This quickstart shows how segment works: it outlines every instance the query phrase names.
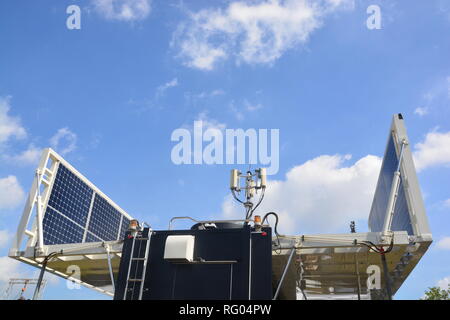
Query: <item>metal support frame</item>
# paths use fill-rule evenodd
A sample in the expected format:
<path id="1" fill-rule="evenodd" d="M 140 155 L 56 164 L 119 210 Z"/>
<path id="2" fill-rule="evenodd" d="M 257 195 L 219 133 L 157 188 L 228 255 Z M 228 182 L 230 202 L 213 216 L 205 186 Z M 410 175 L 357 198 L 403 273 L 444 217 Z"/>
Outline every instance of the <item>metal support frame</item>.
<path id="1" fill-rule="evenodd" d="M 10 300 L 8 299 L 9 297 L 11 292 L 14 285 L 22 285 L 24 286 L 21 291 L 21 297 L 23 297 L 23 293 L 24 293 L 27 286 L 30 285 L 36 285 L 38 281 L 37 279 L 23 278 L 11 278 L 9 281 L 8 286 L 5 292 L 4 291 L 3 299 L 6 300 Z M 41 288 L 37 297 L 37 300 L 40 300 L 43 290 L 47 282 L 44 278 L 41 282 Z"/>
<path id="2" fill-rule="evenodd" d="M 197 220 L 191 217 L 187 216 L 180 216 L 178 217 L 174 217 L 170 219 L 169 223 L 168 230 L 172 230 L 172 226 L 174 221 L 176 220 L 180 220 L 184 219 L 193 221 L 197 223 L 206 224 L 218 223 L 237 222 L 249 223 L 250 222 L 254 220 L 250 219 L 246 219 L 224 220 Z"/>
<path id="3" fill-rule="evenodd" d="M 250 233 L 249 244 L 249 265 L 248 284 L 248 300 L 251 300 L 252 279 L 252 233 Z"/>
<path id="4" fill-rule="evenodd" d="M 93 195 L 99 195 L 106 200 L 122 214 L 121 224 L 125 218 L 130 220 L 134 219 L 115 203 L 98 188 L 56 152 L 49 148 L 43 150 L 22 214 L 17 230 L 8 255 L 12 258 L 22 262 L 41 269 L 42 261 L 49 253 L 58 252 L 58 259 L 64 263 L 66 256 L 79 256 L 81 260 L 92 259 L 88 256 L 97 255 L 105 258 L 98 258 L 106 260 L 105 248 L 102 244 L 102 239 L 97 242 L 85 243 L 86 237 L 86 231 L 83 235 L 83 239 L 82 243 L 73 243 L 49 245 L 45 243 L 43 235 L 43 222 L 46 210 L 60 164 L 63 165 L 94 191 Z M 98 291 L 105 294 L 111 295 L 110 288 L 104 289 L 110 285 L 103 284 L 99 286 L 94 282 L 90 282 L 90 278 L 86 278 L 86 282 L 75 278 L 61 269 L 52 267 L 53 259 L 45 267 L 47 271 L 70 281 L 74 281 L 80 284 Z M 122 245 L 120 239 L 113 241 L 108 241 L 110 254 L 110 260 L 120 254 Z M 111 272 L 113 261 L 108 261 L 108 267 L 101 271 L 106 274 Z M 93 260 L 92 265 L 96 264 Z M 118 233 L 120 234 L 120 227 Z M 92 206 L 93 196 L 91 203 Z"/>
<path id="5" fill-rule="evenodd" d="M 114 275 L 112 267 L 110 252 L 110 248 L 108 244 L 104 243 L 103 244 L 103 245 L 105 248 L 107 256 L 108 266 L 111 279 L 112 286 L 113 290 L 114 293 L 115 291 L 115 282 Z"/>
<path id="6" fill-rule="evenodd" d="M 26 247 L 35 247 L 34 255 L 39 255 L 44 254 L 43 232 L 42 221 L 45 207 L 48 200 L 58 166 L 57 155 L 50 149 L 45 149 L 41 157 L 38 168 L 35 173 L 31 189 L 26 202 L 19 225 L 17 229 L 16 235 L 10 250 L 9 256 L 18 256 L 21 249 L 24 236 L 28 236 Z M 33 212 L 34 208 L 36 211 L 36 218 L 32 221 Z M 29 226 L 31 220 L 33 223 L 30 231 Z"/>
<path id="7" fill-rule="evenodd" d="M 357 254 L 355 251 L 355 266 L 357 277 L 357 292 L 358 300 L 361 300 L 361 284 L 360 277 L 359 266 L 359 262 L 357 258 Z"/>
<path id="8" fill-rule="evenodd" d="M 43 238 L 43 227 L 42 223 L 43 219 L 43 212 L 42 197 L 40 192 L 40 188 L 38 186 L 37 191 L 36 203 L 37 225 L 37 235 L 38 233 L 36 251 L 37 253 L 41 253 L 43 250 L 44 245 Z M 36 169 L 36 173 L 38 181 L 41 181 L 41 178 L 42 174 L 40 169 Z"/>
<path id="9" fill-rule="evenodd" d="M 381 259 L 383 268 L 383 271 L 386 289 L 387 296 L 388 300 L 392 300 L 392 294 L 391 281 L 387 264 L 386 257 L 384 252 L 383 252 L 379 255 L 381 255 Z"/>
<path id="10" fill-rule="evenodd" d="M 273 298 L 273 300 L 276 300 L 278 296 L 280 291 L 285 277 L 287 273 L 289 267 L 291 263 L 293 257 L 296 251 L 296 249 L 297 248 L 293 247 L 289 256 L 288 260 L 284 269 L 278 285 L 277 288 L 277 289 Z"/>
<path id="11" fill-rule="evenodd" d="M 383 237 L 387 238 L 391 233 L 391 227 L 395 209 L 396 202 L 398 197 L 399 188 L 401 180 L 401 174 L 400 170 L 403 157 L 404 149 L 407 144 L 406 140 L 402 140 L 400 154 L 398 160 L 398 165 L 393 177 L 390 193 L 386 210 L 385 219 L 382 232 Z"/>
<path id="12" fill-rule="evenodd" d="M 391 205 L 395 200 L 395 196 L 398 184 L 400 184 L 404 193 L 411 225 L 410 235 L 417 237 L 421 241 L 432 241 L 432 235 L 427 216 L 419 184 L 405 124 L 403 118 L 399 113 L 393 116 L 385 151 L 385 157 L 394 143 L 395 153 L 399 160 L 397 166 L 397 170 L 400 176 L 390 178 L 393 180 L 388 196 L 388 202 L 384 209 L 378 208 L 373 201 L 368 222 L 370 232 L 382 232 L 384 236 L 384 242 L 388 242 L 392 231 L 392 226 L 395 222 L 391 215 L 392 210 L 395 205 Z M 384 179 L 379 176 L 376 192 L 381 188 L 383 193 L 387 192 L 383 188 Z M 384 157 L 383 164 L 387 161 Z"/>

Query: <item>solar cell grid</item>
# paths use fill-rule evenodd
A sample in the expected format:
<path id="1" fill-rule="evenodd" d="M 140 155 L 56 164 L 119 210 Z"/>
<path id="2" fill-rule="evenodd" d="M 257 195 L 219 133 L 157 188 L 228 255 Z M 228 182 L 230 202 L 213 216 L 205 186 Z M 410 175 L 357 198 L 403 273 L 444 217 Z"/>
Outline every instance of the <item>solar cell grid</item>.
<path id="1" fill-rule="evenodd" d="M 44 244 L 82 243 L 84 234 L 86 234 L 84 242 L 88 242 L 111 241 L 124 238 L 129 222 L 129 220 L 107 200 L 92 188 L 73 172 L 60 162 L 53 185 L 47 206 L 43 221 L 44 235 Z M 122 219 L 125 221 L 121 224 Z"/>
<path id="2" fill-rule="evenodd" d="M 398 197 L 396 203 L 392 224 L 392 231 L 407 231 L 411 236 L 413 233 L 412 225 L 404 189 L 403 182 L 400 185 Z"/>
<path id="3" fill-rule="evenodd" d="M 126 231 L 127 231 L 130 222 L 131 221 L 124 216 L 123 215 L 121 229 L 119 239 L 117 240 L 121 240 L 124 239 Z"/>
<path id="4" fill-rule="evenodd" d="M 87 232 L 85 242 L 101 242 L 102 240 L 102 239 L 96 236 L 89 232 Z"/>
<path id="5" fill-rule="evenodd" d="M 382 167 L 380 173 L 369 218 L 369 224 L 371 231 L 376 232 L 382 231 L 392 184 L 394 173 L 396 171 L 398 164 L 398 159 L 393 138 L 391 135 L 383 161 Z M 398 199 L 397 197 L 391 229 L 392 231 L 406 231 L 410 234 L 413 234 L 409 213 L 404 190 L 403 179 L 402 178 L 399 188 Z"/>
<path id="6" fill-rule="evenodd" d="M 49 245 L 57 244 L 76 243 L 82 243 L 84 229 L 74 223 L 51 208 L 47 207 L 44 217 L 43 222 L 43 228 L 44 244 Z"/>
<path id="7" fill-rule="evenodd" d="M 85 226 L 87 218 L 91 199 L 93 194 L 93 190 L 73 173 L 68 170 L 64 165 L 60 164 L 58 170 L 48 205 L 61 212 L 69 218 L 81 225 Z"/>
<path id="8" fill-rule="evenodd" d="M 119 233 L 119 229 L 121 218 L 122 216 L 118 210 L 117 210 L 103 198 L 97 195 L 94 200 L 94 204 L 92 210 L 88 230 L 95 235 L 106 241 L 117 240 Z"/>

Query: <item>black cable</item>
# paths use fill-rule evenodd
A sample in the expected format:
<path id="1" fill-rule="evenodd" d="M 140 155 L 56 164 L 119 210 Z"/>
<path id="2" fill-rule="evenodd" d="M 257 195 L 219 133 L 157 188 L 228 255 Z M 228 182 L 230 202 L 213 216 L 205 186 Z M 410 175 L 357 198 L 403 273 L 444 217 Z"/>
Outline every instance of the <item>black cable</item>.
<path id="1" fill-rule="evenodd" d="M 262 220 L 262 225 L 267 220 L 268 216 L 272 215 L 275 216 L 276 220 L 274 228 L 274 231 L 277 239 L 278 245 L 278 247 L 281 247 L 280 241 L 279 237 L 278 228 L 279 219 L 278 215 L 274 212 L 270 212 L 265 214 Z M 281 248 L 280 249 L 279 249 L 281 253 Z"/>
<path id="2" fill-rule="evenodd" d="M 278 232 L 277 228 L 278 226 L 279 219 L 278 215 L 274 212 L 270 212 L 266 214 L 265 214 L 262 220 L 262 225 L 267 220 L 268 216 L 272 215 L 276 217 L 275 228 L 274 226 L 274 231 L 277 236 L 279 235 Z"/>
<path id="3" fill-rule="evenodd" d="M 249 219 L 252 216 L 255 211 L 259 206 L 262 202 L 264 198 L 265 192 L 265 188 L 263 188 L 262 191 L 261 197 L 259 201 L 255 207 L 251 210 L 251 213 Z"/>
<path id="4" fill-rule="evenodd" d="M 33 296 L 33 300 L 38 297 L 38 293 L 39 293 L 41 289 L 41 285 L 43 280 L 44 274 L 45 273 L 48 261 L 50 261 L 53 257 L 58 255 L 58 254 L 62 253 L 62 249 L 61 252 L 56 252 L 56 251 L 49 254 L 45 257 L 42 263 L 41 269 L 38 280 L 36 284 L 36 286 L 35 291 Z"/>
<path id="5" fill-rule="evenodd" d="M 389 274 L 386 258 L 386 253 L 388 253 L 392 251 L 394 243 L 394 239 L 392 236 L 391 242 L 387 250 L 384 250 L 383 246 L 378 246 L 369 241 L 364 241 L 360 243 L 370 248 L 374 251 L 380 254 L 382 262 L 386 285 L 386 293 L 388 297 L 389 300 L 392 300 L 392 296 L 391 285 L 392 283 Z"/>
<path id="6" fill-rule="evenodd" d="M 303 289 L 300 289 L 303 295 L 304 299 L 304 300 L 308 300 L 306 295 Z"/>
<path id="7" fill-rule="evenodd" d="M 231 192 L 232 190 L 232 194 L 235 200 L 242 204 L 244 204 L 243 200 L 242 202 L 237 196 L 236 197 L 235 190 L 232 189 Z"/>
<path id="8" fill-rule="evenodd" d="M 251 208 L 249 207 L 247 207 L 246 210 L 246 220 L 250 219 L 250 218 L 252 214 Z"/>
<path id="9" fill-rule="evenodd" d="M 300 289 L 301 293 L 302 291 L 303 297 L 305 300 L 309 300 L 308 299 L 306 296 L 305 290 L 301 288 Z"/>
<path id="10" fill-rule="evenodd" d="M 394 241 L 393 237 L 387 250 L 385 250 L 384 251 L 383 246 L 378 246 L 373 243 L 374 242 L 368 241 L 364 241 L 358 243 L 366 246 L 370 249 L 377 253 L 381 254 L 385 254 L 391 252 L 393 248 Z"/>

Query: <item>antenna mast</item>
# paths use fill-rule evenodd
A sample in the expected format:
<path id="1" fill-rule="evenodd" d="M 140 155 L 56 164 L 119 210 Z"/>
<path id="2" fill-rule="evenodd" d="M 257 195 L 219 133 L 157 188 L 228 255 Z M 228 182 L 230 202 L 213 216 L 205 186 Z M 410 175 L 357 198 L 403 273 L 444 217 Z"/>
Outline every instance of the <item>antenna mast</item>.
<path id="1" fill-rule="evenodd" d="M 230 189 L 234 199 L 243 205 L 245 209 L 245 219 L 247 220 L 251 218 L 254 212 L 263 200 L 267 183 L 266 168 L 261 168 L 259 169 L 255 169 L 253 172 L 249 170 L 246 174 L 242 174 L 241 172 L 236 169 L 231 170 L 230 185 Z M 254 205 L 253 199 L 260 189 L 261 191 L 258 202 Z M 245 180 L 245 186 L 241 188 L 240 181 L 241 179 Z M 242 189 L 244 192 L 243 200 L 240 199 Z"/>

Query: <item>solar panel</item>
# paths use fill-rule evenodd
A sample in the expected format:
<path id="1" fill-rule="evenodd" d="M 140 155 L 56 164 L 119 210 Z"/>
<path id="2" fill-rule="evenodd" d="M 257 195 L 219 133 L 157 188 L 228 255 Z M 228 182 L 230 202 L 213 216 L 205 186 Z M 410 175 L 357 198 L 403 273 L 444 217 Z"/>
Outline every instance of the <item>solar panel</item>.
<path id="1" fill-rule="evenodd" d="M 16 236 L 8 256 L 39 268 L 45 256 L 53 252 L 61 253 L 49 262 L 46 270 L 63 277 L 78 282 L 104 293 L 111 294 L 112 286 L 109 265 L 112 265 L 113 274 L 117 274 L 121 255 L 123 238 L 132 217 L 119 207 L 60 156 L 51 149 L 45 148 L 17 230 Z M 332 292 L 328 289 L 333 288 L 333 295 L 342 294 L 354 294 L 358 287 L 359 275 L 355 275 L 355 263 L 361 266 L 361 281 L 365 281 L 367 274 L 363 271 L 372 264 L 380 265 L 379 257 L 372 253 L 355 247 L 355 238 L 359 242 L 369 240 L 378 245 L 386 244 L 382 232 L 394 172 L 397 167 L 401 141 L 408 140 L 402 118 L 395 114 L 392 124 L 369 218 L 369 227 L 371 232 L 355 234 L 317 235 L 310 236 L 305 235 L 286 238 L 290 245 L 293 240 L 298 250 L 295 261 L 300 260 L 305 263 L 306 294 L 325 296 Z M 406 144 L 400 169 L 401 173 L 401 181 L 391 228 L 393 232 L 394 250 L 387 257 L 394 292 L 398 289 L 426 251 L 432 240 L 432 236 L 428 223 L 410 149 L 410 144 Z M 289 286 L 284 287 L 282 295 L 295 295 L 298 271 L 292 268 L 286 276 Z M 274 257 L 273 263 L 275 278 L 280 277 L 289 250 L 282 250 L 279 256 Z M 77 279 L 66 270 L 74 264 L 80 267 L 81 278 Z M 106 260 L 107 253 L 111 255 L 111 260 Z"/>
<path id="2" fill-rule="evenodd" d="M 46 270 L 63 277 L 110 295 L 112 294 L 112 285 L 109 267 L 111 266 L 113 274 L 118 272 L 123 239 L 132 217 L 122 209 L 52 149 L 44 149 L 30 192 L 27 199 L 17 231 L 16 237 L 9 252 L 9 256 L 31 265 L 40 267 L 44 258 L 51 253 L 59 252 L 57 257 L 48 262 Z M 71 265 L 77 265 L 80 269 L 80 278 L 75 277 L 69 270 Z M 107 259 L 109 253 L 110 260 Z"/>
<path id="3" fill-rule="evenodd" d="M 102 239 L 96 236 L 89 232 L 87 232 L 86 235 L 86 237 L 84 242 L 86 243 L 93 242 L 97 242 L 102 241 Z"/>
<path id="4" fill-rule="evenodd" d="M 64 216 L 70 219 L 81 226 L 85 226 L 89 210 L 91 199 L 93 195 L 93 190 L 85 183 L 67 168 L 63 164 L 59 164 L 58 169 L 48 203 L 48 206 L 57 211 L 64 214 Z"/>
<path id="5" fill-rule="evenodd" d="M 94 201 L 90 218 L 88 230 L 93 234 L 106 241 L 118 240 L 119 236 L 119 230 L 121 222 L 122 216 L 115 208 L 104 199 L 100 196 L 96 195 Z"/>
<path id="6" fill-rule="evenodd" d="M 124 215 L 122 218 L 122 222 L 120 232 L 119 239 L 124 239 L 126 231 L 127 231 L 129 225 L 131 220 L 126 218 Z"/>
<path id="7" fill-rule="evenodd" d="M 110 241 L 118 240 L 122 239 L 125 234 L 129 221 L 113 204 L 97 192 L 74 173 L 70 171 L 67 167 L 60 163 L 58 167 L 56 175 L 45 212 L 43 221 L 44 239 L 44 244 L 59 244 Z"/>
<path id="8" fill-rule="evenodd" d="M 50 207 L 47 208 L 43 221 L 43 226 L 44 244 L 47 245 L 61 244 L 74 243 L 81 243 L 83 238 L 84 231 L 83 228 L 58 212 Z"/>
<path id="9" fill-rule="evenodd" d="M 280 296 L 290 299 L 303 298 L 299 292 L 302 287 L 308 299 L 357 299 L 359 294 L 360 298 L 386 299 L 388 295 L 386 283 L 390 282 L 390 288 L 393 294 L 399 289 L 428 249 L 432 241 L 432 235 L 428 223 L 411 151 L 411 145 L 409 141 L 403 119 L 400 115 L 394 115 L 388 138 L 377 185 L 375 191 L 369 218 L 369 227 L 371 232 L 359 233 L 316 235 L 286 236 L 279 237 L 285 248 L 296 246 L 296 268 L 287 269 L 285 283 L 281 289 Z M 384 227 L 394 174 L 400 168 L 400 181 L 391 224 L 388 228 L 391 237 L 385 238 Z M 284 270 L 290 249 L 273 252 L 273 273 L 275 279 L 279 279 Z M 393 250 L 383 256 L 387 259 L 385 269 L 379 254 L 360 244 L 364 241 L 369 241 L 375 244 L 387 246 L 393 240 Z M 375 265 L 380 271 L 380 289 L 368 288 L 367 280 Z M 400 167 L 398 165 L 403 144 L 403 152 Z M 387 274 L 390 280 L 385 281 Z"/>
<path id="10" fill-rule="evenodd" d="M 398 158 L 393 135 L 391 134 L 389 138 L 388 145 L 384 157 L 377 185 L 369 218 L 369 225 L 372 232 L 381 232 L 383 228 L 388 202 L 392 184 L 394 173 L 397 169 L 398 163 Z M 402 179 L 400 184 L 399 191 L 395 207 L 391 229 L 393 231 L 407 231 L 411 236 L 413 233 L 410 215 L 405 195 L 403 179 Z"/>

